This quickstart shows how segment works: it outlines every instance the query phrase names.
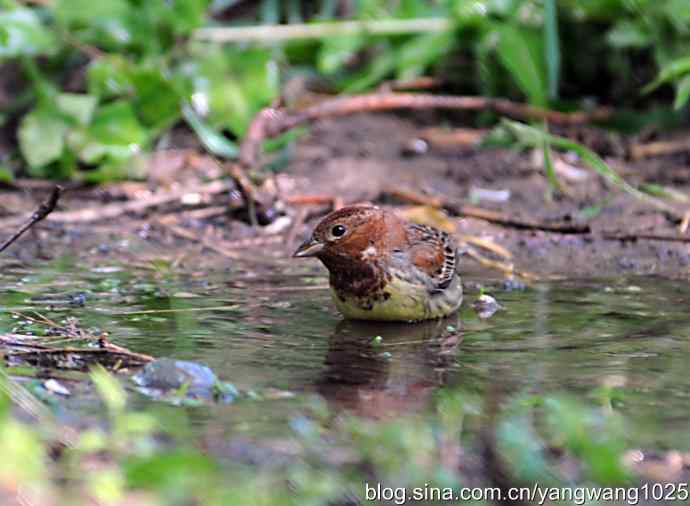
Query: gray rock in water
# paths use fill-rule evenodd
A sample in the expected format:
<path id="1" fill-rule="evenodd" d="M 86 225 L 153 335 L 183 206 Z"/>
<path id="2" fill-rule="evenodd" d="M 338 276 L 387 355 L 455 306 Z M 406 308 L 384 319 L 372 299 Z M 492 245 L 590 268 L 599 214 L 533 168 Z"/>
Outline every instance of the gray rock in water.
<path id="1" fill-rule="evenodd" d="M 167 358 L 162 358 L 149 363 L 131 379 L 141 387 L 149 389 L 170 390 L 176 390 L 186 386 L 188 394 L 206 397 L 210 396 L 214 387 L 218 382 L 218 378 L 208 366 L 198 363 Z"/>

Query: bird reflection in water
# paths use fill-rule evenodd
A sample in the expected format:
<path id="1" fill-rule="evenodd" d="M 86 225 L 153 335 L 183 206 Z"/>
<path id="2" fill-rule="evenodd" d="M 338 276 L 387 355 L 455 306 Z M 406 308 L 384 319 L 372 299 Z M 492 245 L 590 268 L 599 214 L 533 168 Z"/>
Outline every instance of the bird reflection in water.
<path id="1" fill-rule="evenodd" d="M 458 346 L 462 339 L 459 319 L 455 317 L 412 324 L 401 323 L 344 321 L 340 322 L 330 340 L 325 362 L 325 369 L 317 383 L 317 389 L 335 408 L 349 411 L 361 416 L 381 419 L 419 410 L 424 408 L 436 388 L 445 384 L 448 370 L 456 364 Z"/>

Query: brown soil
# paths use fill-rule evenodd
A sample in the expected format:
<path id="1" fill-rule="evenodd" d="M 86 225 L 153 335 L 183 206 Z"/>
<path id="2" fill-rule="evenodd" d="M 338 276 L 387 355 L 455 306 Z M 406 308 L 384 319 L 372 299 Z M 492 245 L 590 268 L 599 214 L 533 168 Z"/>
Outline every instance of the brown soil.
<path id="1" fill-rule="evenodd" d="M 421 153 L 411 149 L 415 141 L 437 123 L 434 115 L 416 114 L 416 120 L 393 114 L 360 114 L 349 117 L 319 121 L 298 142 L 287 166 L 261 189 L 279 195 L 282 200 L 305 195 L 332 196 L 346 203 L 365 201 L 400 205 L 386 196 L 391 188 L 405 189 L 459 203 L 467 202 L 473 189 L 508 190 L 511 196 L 504 202 L 480 200 L 476 205 L 527 220 L 548 223 L 579 222 L 584 208 L 603 203 L 602 211 L 589 221 L 592 234 L 564 234 L 511 228 L 472 218 L 457 219 L 457 233 L 488 239 L 512 252 L 516 268 L 543 276 L 583 277 L 634 274 L 656 274 L 673 277 L 690 276 L 690 247 L 689 243 L 645 240 L 625 241 L 603 239 L 602 232 L 643 233 L 678 235 L 678 223 L 665 213 L 608 186 L 602 179 L 572 157 L 567 160 L 580 180 L 561 178 L 568 194 L 549 201 L 544 197 L 548 187 L 542 166 L 532 152 L 503 149 L 480 149 L 474 146 L 431 141 Z M 275 206 L 289 217 L 255 231 L 243 221 L 242 212 L 197 214 L 174 203 L 139 213 L 128 213 L 113 219 L 83 223 L 63 223 L 51 217 L 9 249 L 4 256 L 24 260 L 54 256 L 67 251 L 102 257 L 112 255 L 134 261 L 138 255 L 192 256 L 202 250 L 195 236 L 231 249 L 233 258 L 258 245 L 263 255 L 287 257 L 297 241 L 301 240 L 328 205 L 307 207 L 306 223 L 293 225 L 299 214 L 297 206 Z M 61 212 L 126 202 L 148 186 L 179 187 L 178 181 L 191 188 L 201 175 L 209 176 L 210 165 L 203 156 L 170 160 L 176 168 L 165 181 L 79 189 L 67 192 L 60 204 Z M 651 182 L 669 185 L 690 196 L 690 154 L 683 153 L 631 162 L 619 157 L 606 160 L 631 182 Z M 0 189 L 0 239 L 10 234 L 21 216 L 27 216 L 48 193 L 50 185 L 21 182 L 14 188 Z M 174 225 L 188 231 L 188 239 L 158 226 L 157 220 L 163 215 L 174 216 Z M 227 192 L 210 195 L 192 207 L 223 206 L 229 200 Z M 466 259 L 465 270 L 486 272 L 470 259 Z M 593 143 L 602 152 L 617 152 Z"/>

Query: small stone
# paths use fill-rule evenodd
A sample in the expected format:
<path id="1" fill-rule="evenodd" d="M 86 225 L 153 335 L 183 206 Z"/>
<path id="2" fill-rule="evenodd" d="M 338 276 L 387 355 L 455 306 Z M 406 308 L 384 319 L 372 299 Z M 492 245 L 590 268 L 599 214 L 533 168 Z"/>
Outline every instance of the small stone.
<path id="1" fill-rule="evenodd" d="M 406 142 L 402 148 L 401 152 L 403 156 L 414 156 L 426 154 L 429 150 L 429 146 L 428 142 L 420 138 L 413 138 Z"/>
<path id="2" fill-rule="evenodd" d="M 59 395 L 66 396 L 72 395 L 69 389 L 68 389 L 55 379 L 47 379 L 42 385 L 49 391 Z"/>
<path id="3" fill-rule="evenodd" d="M 472 305 L 479 317 L 479 318 L 484 319 L 490 318 L 492 316 L 500 309 L 503 307 L 497 302 L 495 298 L 491 296 L 486 294 L 481 294 L 478 298 Z"/>

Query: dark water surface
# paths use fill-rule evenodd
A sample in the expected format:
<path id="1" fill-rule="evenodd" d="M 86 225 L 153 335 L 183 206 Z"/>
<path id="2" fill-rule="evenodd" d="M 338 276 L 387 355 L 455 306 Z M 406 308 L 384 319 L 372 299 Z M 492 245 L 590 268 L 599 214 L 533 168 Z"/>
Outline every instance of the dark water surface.
<path id="1" fill-rule="evenodd" d="M 199 361 L 209 365 L 222 380 L 234 383 L 240 390 L 260 392 L 265 399 L 186 409 L 197 427 L 278 437 L 305 405 L 321 402 L 368 417 L 389 417 L 423 410 L 438 389 L 457 388 L 481 396 L 494 384 L 509 392 L 566 393 L 592 403 L 600 391 L 616 392 L 606 400 L 630 421 L 632 438 L 641 446 L 690 448 L 690 287 L 687 283 L 653 278 L 605 279 L 540 283 L 521 291 L 504 291 L 498 283 L 487 290 L 506 308 L 487 320 L 480 320 L 470 305 L 478 294 L 470 290 L 458 321 L 449 320 L 416 325 L 344 323 L 332 307 L 324 273 L 311 265 L 278 264 L 258 272 L 242 269 L 183 275 L 165 263 L 141 266 L 109 264 L 84 269 L 63 258 L 38 271 L 18 265 L 5 265 L 0 272 L 0 333 L 28 331 L 28 327 L 10 311 L 38 312 L 56 321 L 73 315 L 85 326 L 107 330 L 114 343 L 154 356 Z M 135 403 L 148 406 L 157 403 L 140 395 Z"/>

